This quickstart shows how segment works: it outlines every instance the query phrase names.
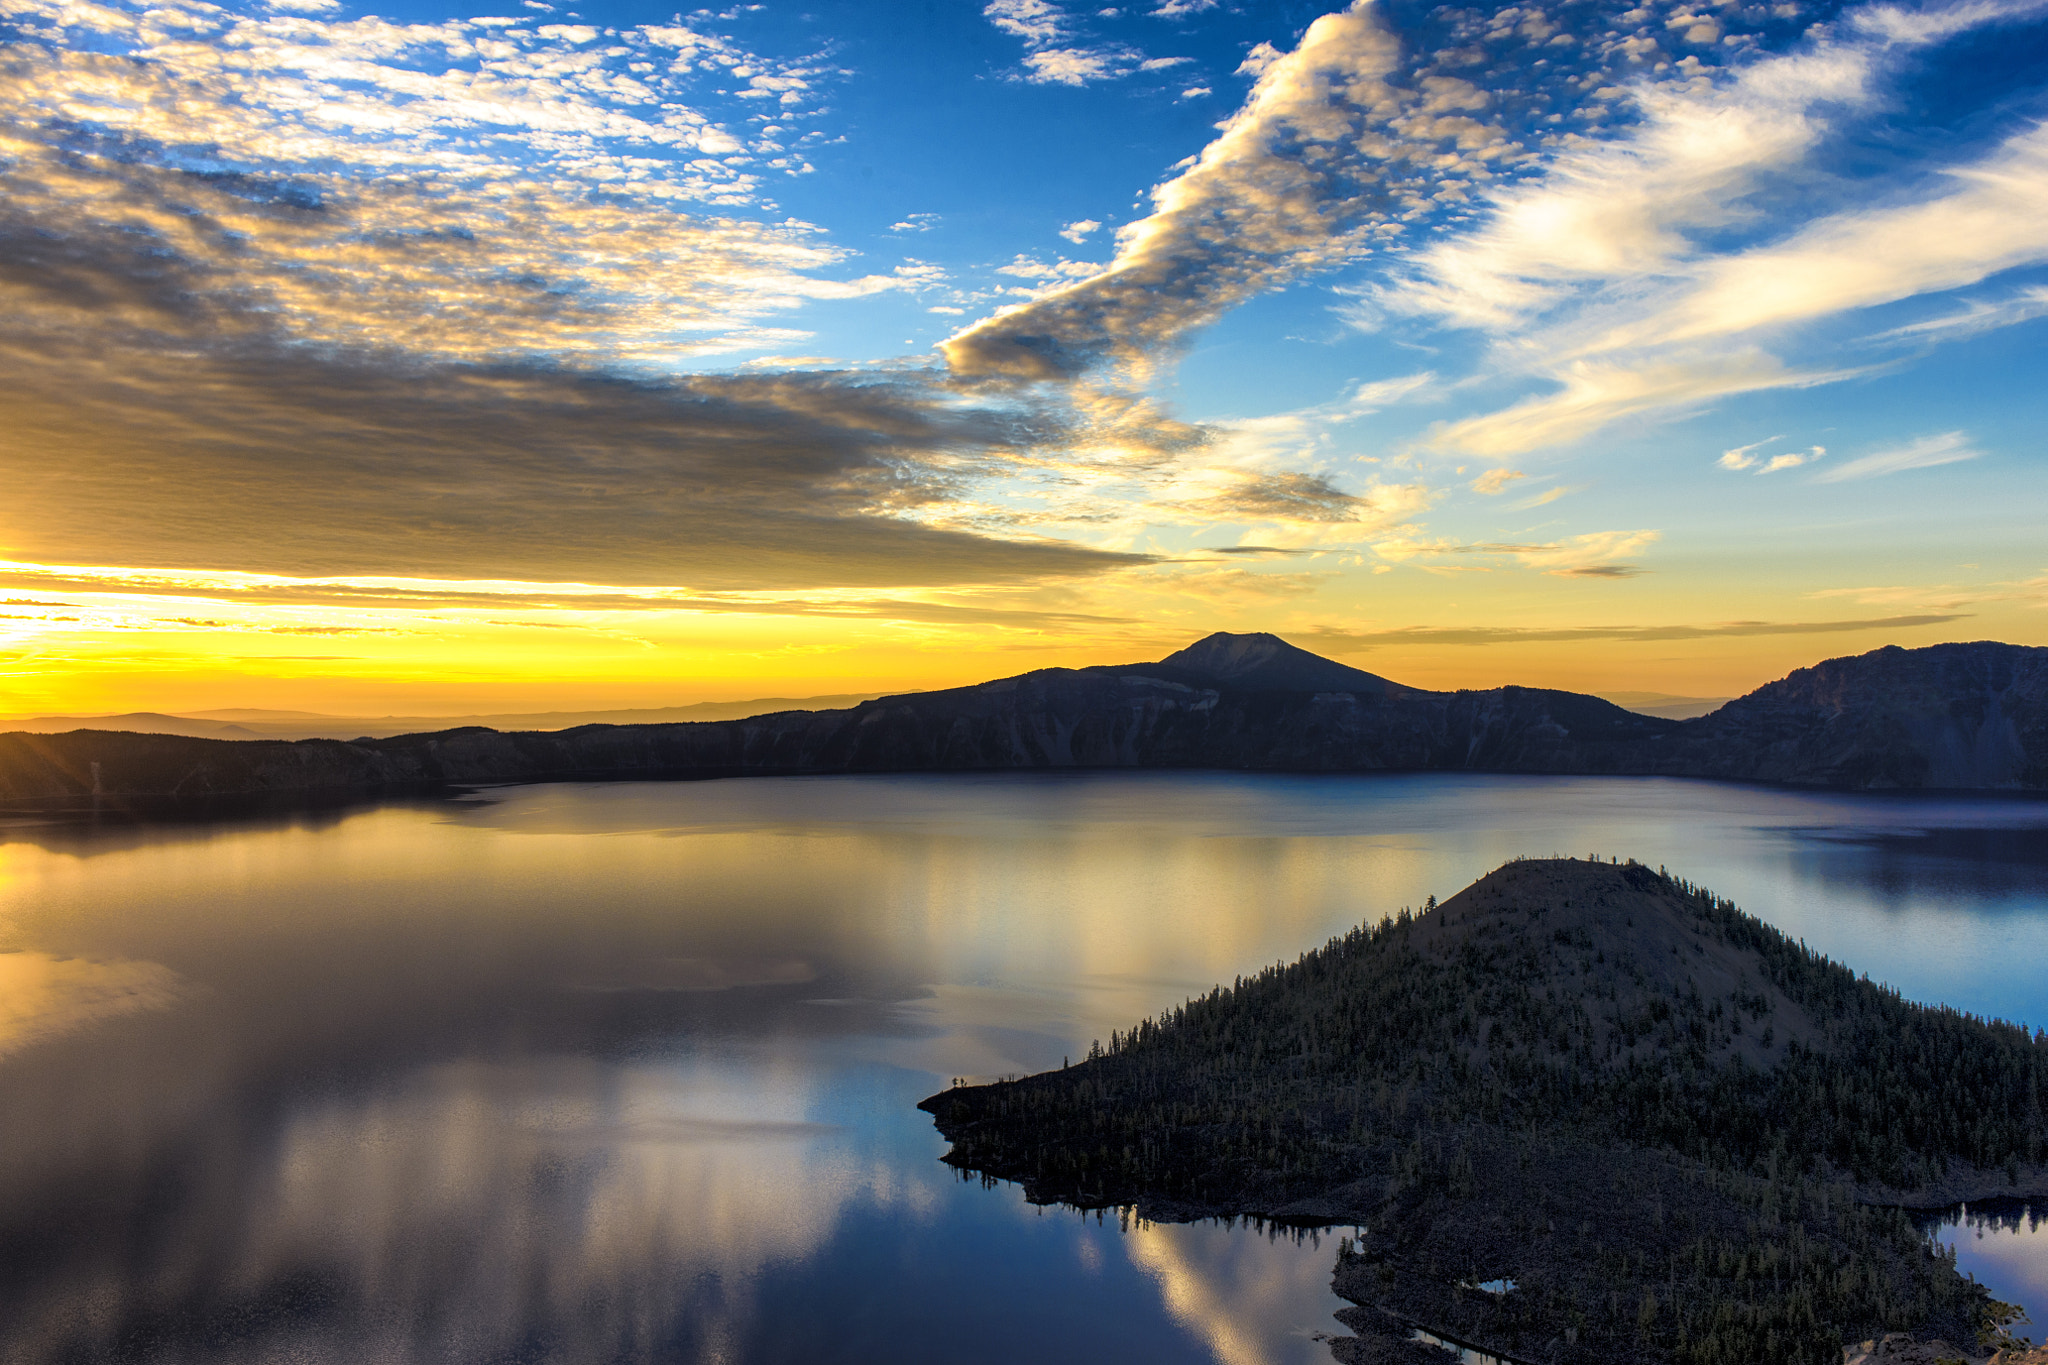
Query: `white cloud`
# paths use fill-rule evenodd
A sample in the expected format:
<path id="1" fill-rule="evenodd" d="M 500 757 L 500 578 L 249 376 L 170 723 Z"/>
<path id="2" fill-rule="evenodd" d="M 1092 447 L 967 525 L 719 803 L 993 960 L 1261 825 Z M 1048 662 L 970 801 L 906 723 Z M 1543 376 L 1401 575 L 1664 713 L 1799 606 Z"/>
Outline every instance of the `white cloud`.
<path id="1" fill-rule="evenodd" d="M 1471 482 L 1471 486 L 1474 491 L 1484 495 L 1496 495 L 1504 491 L 1510 483 L 1527 477 L 1522 471 L 1500 468 L 1487 471 Z"/>
<path id="2" fill-rule="evenodd" d="M 1261 41 L 1251 48 L 1237 69 L 1237 73 L 1257 77 L 1263 76 L 1269 67 L 1281 60 L 1283 55 L 1269 42 Z"/>
<path id="3" fill-rule="evenodd" d="M 1067 240 L 1078 245 L 1084 242 L 1086 238 L 1101 228 L 1102 224 L 1099 220 L 1083 219 L 1066 224 L 1057 234 Z"/>
<path id="4" fill-rule="evenodd" d="M 1941 172 L 1938 189 L 1864 187 L 1857 201 L 1784 226 L 1760 244 L 1731 251 L 1716 248 L 1711 234 L 1737 232 L 1750 237 L 1794 200 L 1760 198 L 1759 191 L 1805 171 L 1815 152 L 1849 120 L 1881 112 L 1879 77 L 1896 66 L 1898 50 L 2048 5 L 1954 5 L 1934 20 L 1885 9 L 1787 55 L 1757 59 L 1729 74 L 1629 89 L 1643 121 L 1625 136 L 1567 150 L 1536 180 L 1492 192 L 1478 226 L 1418 253 L 1413 269 L 1374 295 L 1379 307 L 1492 331 L 1494 366 L 1554 381 L 1559 391 L 1446 429 L 1438 440 L 1451 448 L 1500 455 L 1578 439 L 1623 416 L 1667 416 L 1754 389 L 1830 382 L 1861 371 L 1854 365 L 1788 364 L 1760 348 L 1820 319 L 1979 282 L 2002 271 L 2048 261 L 2048 127 L 2031 126 L 1976 160 Z M 2025 297 L 1881 334 L 1878 340 L 1939 339 L 2031 317 L 2041 301 Z M 1810 455 L 1775 457 L 1778 471 L 1811 461 Z"/>
<path id="5" fill-rule="evenodd" d="M 1678 266 L 1695 251 L 1683 230 L 1724 226 L 1741 216 L 1743 197 L 1764 173 L 1799 162 L 1826 131 L 1817 106 L 1864 100 L 1874 55 L 1823 46 L 1815 51 L 1762 61 L 1706 93 L 1642 84 L 1630 90 L 1643 121 L 1631 135 L 1566 153 L 1539 180 L 1493 194 L 1483 226 L 1420 253 L 1413 275 L 1394 284 L 1383 296 L 1387 306 L 1403 312 L 1435 314 L 1461 325 L 1505 330 L 1564 300 L 1575 285 L 1652 277 Z"/>
<path id="6" fill-rule="evenodd" d="M 2034 286 L 2000 300 L 1967 300 L 1960 310 L 1930 319 L 1889 329 L 1867 338 L 1870 342 L 1941 341 L 1962 338 L 2048 316 L 2048 287 Z"/>
<path id="7" fill-rule="evenodd" d="M 854 296 L 929 282 L 922 273 L 817 279 L 847 255 L 799 221 L 758 222 L 723 211 L 755 203 L 761 172 L 721 158 L 757 150 L 683 97 L 697 74 L 744 77 L 801 97 L 816 74 L 679 24 L 620 30 L 499 19 L 404 25 L 381 19 L 233 13 L 196 0 L 130 5 L 18 0 L 0 95 L 0 176 L 8 254 L 18 271 L 77 270 L 83 258 L 128 285 L 126 324 L 209 345 L 252 336 L 470 360 L 534 357 L 661 365 L 786 338 L 758 320 L 810 298 Z M 91 306 L 44 289 L 23 296 L 13 323 L 57 335 L 85 323 Z M 205 148 L 206 175 L 192 175 L 192 148 Z M 95 131 L 84 144 L 74 134 L 81 119 Z"/>
<path id="8" fill-rule="evenodd" d="M 1220 0 L 1162 0 L 1150 12 L 1154 17 L 1175 18 L 1208 11 L 1215 8 Z"/>
<path id="9" fill-rule="evenodd" d="M 1048 45 L 1058 41 L 1065 32 L 1066 17 L 1060 9 L 1046 0 L 992 0 L 981 11 L 996 27 L 1033 45 Z"/>
<path id="10" fill-rule="evenodd" d="M 1211 88 L 1206 86 L 1192 86 L 1183 90 L 1177 98 L 1182 101 L 1190 100 L 1209 96 L 1212 92 Z"/>
<path id="11" fill-rule="evenodd" d="M 1311 23 L 1295 51 L 1267 65 L 1248 101 L 1185 171 L 1153 190 L 1154 212 L 1118 231 L 1118 256 L 1101 275 L 992 317 L 944 343 L 956 371 L 1038 377 L 1071 376 L 1104 362 L 1138 363 L 1241 300 L 1307 270 L 1353 258 L 1366 248 L 1369 229 L 1389 216 L 1385 185 L 1389 163 L 1425 155 L 1423 146 L 1404 146 L 1388 127 L 1407 107 L 1407 96 L 1386 79 L 1400 64 L 1401 47 L 1369 0 Z M 1431 176 L 1440 180 L 1459 164 L 1433 135 L 1427 143 Z M 1471 133 L 1472 152 L 1482 155 L 1490 137 Z M 1304 144 L 1330 149 L 1329 156 L 1303 156 Z"/>
<path id="12" fill-rule="evenodd" d="M 1048 264 L 1026 254 L 1019 254 L 1010 263 L 996 268 L 996 273 L 1032 280 L 1053 281 L 1090 277 L 1100 272 L 1102 267 L 1095 263 L 1070 261 L 1062 258 Z"/>
<path id="13" fill-rule="evenodd" d="M 1804 452 L 1789 452 L 1767 457 L 1756 454 L 1761 448 L 1784 438 L 1775 436 L 1765 440 L 1725 451 L 1716 462 L 1718 467 L 1732 471 L 1752 471 L 1758 475 L 1774 473 L 1808 464 L 1820 459 L 1827 453 L 1825 447 L 1816 445 Z"/>
<path id="14" fill-rule="evenodd" d="M 1560 367 L 1549 375 L 1560 385 L 1559 391 L 1498 411 L 1452 422 L 1434 431 L 1429 441 L 1438 448 L 1489 457 L 1507 457 L 1579 439 L 1623 417 L 1690 410 L 1723 396 L 1773 388 L 1808 387 L 1844 378 L 1854 371 L 1797 370 L 1754 348 L 1726 352 L 1650 358 L 1634 363 L 1581 360 Z"/>
<path id="15" fill-rule="evenodd" d="M 1152 71 L 1163 70 L 1190 63 L 1194 59 L 1183 56 L 1176 56 L 1146 59 L 1140 63 L 1138 69 L 1142 71 Z"/>
<path id="16" fill-rule="evenodd" d="M 1756 442 L 1724 451 L 1716 461 L 1719 467 L 1733 471 L 1747 470 L 1755 466 L 1759 458 L 1753 453 L 1762 447 L 1782 439 L 1782 434 Z"/>
<path id="17" fill-rule="evenodd" d="M 1863 456 L 1835 467 L 1815 477 L 1815 483 L 1834 483 L 1886 475 L 1916 469 L 1935 467 L 1979 458 L 1982 453 L 1972 446 L 1965 431 L 1954 431 L 1922 438 L 1907 445 Z"/>
<path id="18" fill-rule="evenodd" d="M 1815 446 L 1804 452 L 1785 453 L 1771 457 L 1757 473 L 1761 475 L 1799 467 L 1823 458 L 1827 450 L 1821 446 Z"/>
<path id="19" fill-rule="evenodd" d="M 2016 135 L 1981 161 L 1947 172 L 1960 188 L 1913 203 L 1848 211 L 1815 222 L 1782 242 L 1714 260 L 1697 268 L 1698 285 L 1679 299 L 1637 321 L 1618 326 L 1592 343 L 1604 348 L 1721 338 L 1805 321 L 1976 283 L 1997 272 L 2048 260 L 2048 125 Z"/>
<path id="20" fill-rule="evenodd" d="M 1047 0 L 992 0 L 981 12 L 998 28 L 1022 40 L 1027 48 L 1024 79 L 1034 83 L 1081 86 L 1093 81 L 1119 77 L 1140 66 L 1143 55 L 1118 45 L 1089 45 L 1072 43 L 1072 24 L 1067 13 Z"/>
<path id="21" fill-rule="evenodd" d="M 1030 53 L 1024 58 L 1029 80 L 1039 83 L 1081 86 L 1093 81 L 1111 78 L 1122 74 L 1130 54 L 1126 49 L 1104 48 L 1054 48 Z"/>

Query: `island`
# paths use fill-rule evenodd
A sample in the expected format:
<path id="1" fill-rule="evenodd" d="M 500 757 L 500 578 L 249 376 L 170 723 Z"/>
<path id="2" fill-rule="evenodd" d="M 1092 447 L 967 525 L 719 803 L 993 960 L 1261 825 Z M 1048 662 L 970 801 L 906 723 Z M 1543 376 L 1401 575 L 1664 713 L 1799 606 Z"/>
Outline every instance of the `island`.
<path id="1" fill-rule="evenodd" d="M 503 732 L 480 726 L 361 740 L 238 740 L 101 730 L 0 734 L 0 810 L 191 810 L 206 803 L 343 801 L 542 781 L 700 778 L 834 773 L 1115 768 L 1226 769 L 1281 772 L 1459 771 L 1572 775 L 1662 775 L 1862 790 L 1950 789 L 2048 791 L 2048 649 L 1991 642 L 1882 649 L 1801 669 L 1703 716 L 1683 721 L 1632 712 L 1595 696 L 1516 686 L 1447 692 L 1413 688 L 1311 653 L 1269 634 L 1215 634 L 1154 662 L 1041 670 L 960 688 L 879 698 L 846 708 L 783 711 L 744 719 Z"/>
<path id="2" fill-rule="evenodd" d="M 1513 861 L 1438 905 L 1432 900 L 1115 1033 L 1077 1064 L 1019 1080 L 953 1087 L 922 1102 L 952 1146 L 945 1160 L 966 1171 L 1021 1183 L 1029 1198 L 1171 1221 L 1217 1217 L 1364 1230 L 1340 1245 L 1334 1280 L 1353 1333 L 1335 1348 L 1346 1363 L 1446 1360 L 1418 1331 L 1533 1365 L 1837 1365 L 1849 1358 L 1979 1361 L 2001 1346 L 2016 1309 L 1994 1302 L 1924 1235 L 1909 1213 L 1992 1196 L 2048 1195 L 2048 1034 L 1911 1002 L 1806 948 L 1707 890 L 1637 863 L 1546 859 Z"/>

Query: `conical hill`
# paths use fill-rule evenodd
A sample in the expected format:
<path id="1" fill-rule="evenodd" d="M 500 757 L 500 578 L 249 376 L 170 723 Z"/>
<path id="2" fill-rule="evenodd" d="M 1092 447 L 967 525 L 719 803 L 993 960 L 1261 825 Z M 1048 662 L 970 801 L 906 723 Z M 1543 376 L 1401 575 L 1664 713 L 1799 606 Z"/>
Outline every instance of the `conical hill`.
<path id="1" fill-rule="evenodd" d="M 1522 1359 L 1600 1362 L 1840 1361 L 1843 1344 L 1895 1330 L 1973 1342 L 1992 1312 L 1981 1289 L 1958 1276 L 1893 1205 L 2047 1191 L 2048 1042 L 2022 1029 L 1906 1002 L 1701 889 L 1637 864 L 1532 859 L 1508 864 L 1442 904 L 1365 928 L 1120 1033 L 1084 1064 L 1006 1084 L 954 1089 L 924 1102 L 954 1145 L 949 1162 L 1023 1183 L 1034 1200 L 1133 1206 L 1144 1217 L 1247 1215 L 1370 1228 L 1339 1265 L 1339 1290 L 1370 1308 L 1360 1341 L 1396 1321 L 1423 1322 Z M 1504 1296 L 1459 1287 L 1505 1278 L 1518 1287 Z"/>

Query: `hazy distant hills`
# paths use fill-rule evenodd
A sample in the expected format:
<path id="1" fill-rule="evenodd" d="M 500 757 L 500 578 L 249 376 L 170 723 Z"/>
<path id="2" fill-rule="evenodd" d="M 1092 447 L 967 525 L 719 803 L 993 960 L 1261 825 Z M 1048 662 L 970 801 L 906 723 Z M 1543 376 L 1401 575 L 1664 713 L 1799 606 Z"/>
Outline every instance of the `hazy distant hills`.
<path id="1" fill-rule="evenodd" d="M 634 725 L 738 719 L 776 711 L 851 707 L 871 698 L 873 693 L 854 693 L 795 698 L 775 697 L 701 703 L 660 708 L 504 713 L 458 716 L 342 716 L 320 713 L 252 708 L 234 708 L 175 714 L 147 712 L 84 716 L 45 716 L 0 720 L 0 730 L 52 734 L 84 729 L 236 739 L 288 739 L 386 737 L 479 726 L 499 730 L 558 730 L 593 724 Z"/>
<path id="2" fill-rule="evenodd" d="M 375 794 L 485 783 L 795 773 L 1098 767 L 1218 768 L 1287 771 L 1453 770 L 1528 773 L 1692 776 L 1852 788 L 2048 789 L 2048 649 L 1987 642 L 1887 649 L 1806 668 L 1694 720 L 1642 715 L 1589 695 L 1519 687 L 1441 692 L 1414 689 L 1303 651 L 1273 636 L 1217 634 L 1154 663 L 1042 670 L 968 687 L 880 698 L 845 707 L 651 724 L 589 724 L 547 732 L 468 727 L 353 741 L 238 739 L 98 732 L 0 735 L 0 802 L 38 808 L 128 799 Z"/>

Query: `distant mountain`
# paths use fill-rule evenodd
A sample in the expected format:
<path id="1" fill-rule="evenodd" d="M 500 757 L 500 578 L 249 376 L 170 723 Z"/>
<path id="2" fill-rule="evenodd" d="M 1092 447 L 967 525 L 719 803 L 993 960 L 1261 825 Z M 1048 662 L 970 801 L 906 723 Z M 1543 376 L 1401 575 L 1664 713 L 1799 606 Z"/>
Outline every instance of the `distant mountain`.
<path id="1" fill-rule="evenodd" d="M 17 718 L 0 721 L 5 730 L 27 733 L 52 734 L 84 729 L 230 739 L 268 738 L 263 731 L 217 717 L 181 716 L 150 712 L 133 712 L 120 714 L 85 716 L 44 716 Z"/>
<path id="2" fill-rule="evenodd" d="M 593 724 L 636 725 L 738 719 L 781 710 L 850 707 L 873 697 L 872 692 L 794 698 L 776 697 L 695 703 L 671 707 L 573 711 L 495 713 L 460 716 L 352 716 L 256 708 L 232 708 L 176 714 L 142 712 L 91 716 L 42 716 L 0 720 L 0 732 L 57 733 L 85 729 L 206 737 L 285 739 L 383 737 L 479 726 L 499 730 L 558 730 Z"/>
<path id="3" fill-rule="evenodd" d="M 1196 672 L 1213 681 L 1249 691 L 1349 692 L 1382 695 L 1403 690 L 1385 679 L 1305 651 L 1271 634 L 1231 634 L 1218 632 L 1166 657 L 1160 664 Z"/>
<path id="4" fill-rule="evenodd" d="M 1288 771 L 1454 770 L 1522 773 L 1675 775 L 1838 787 L 2048 789 L 2048 649 L 1984 643 L 1883 650 L 1807 668 L 1697 719 L 1680 721 L 1635 713 L 1591 695 L 1518 687 L 1438 692 L 1409 688 L 1303 651 L 1273 636 L 1217 634 L 1157 662 L 1037 671 L 967 687 L 879 698 L 841 709 L 787 710 L 738 719 L 506 732 L 479 726 L 354 741 L 241 741 L 83 731 L 59 735 L 0 734 L 0 803 L 34 807 L 137 799 L 374 794 L 484 783 L 796 773 L 1095 767 L 1213 768 Z"/>
<path id="5" fill-rule="evenodd" d="M 2048 789 L 2048 650 L 1977 641 L 1908 650 L 1894 646 L 1801 669 L 1678 728 L 1659 746 L 1653 771 L 1848 788 Z"/>

